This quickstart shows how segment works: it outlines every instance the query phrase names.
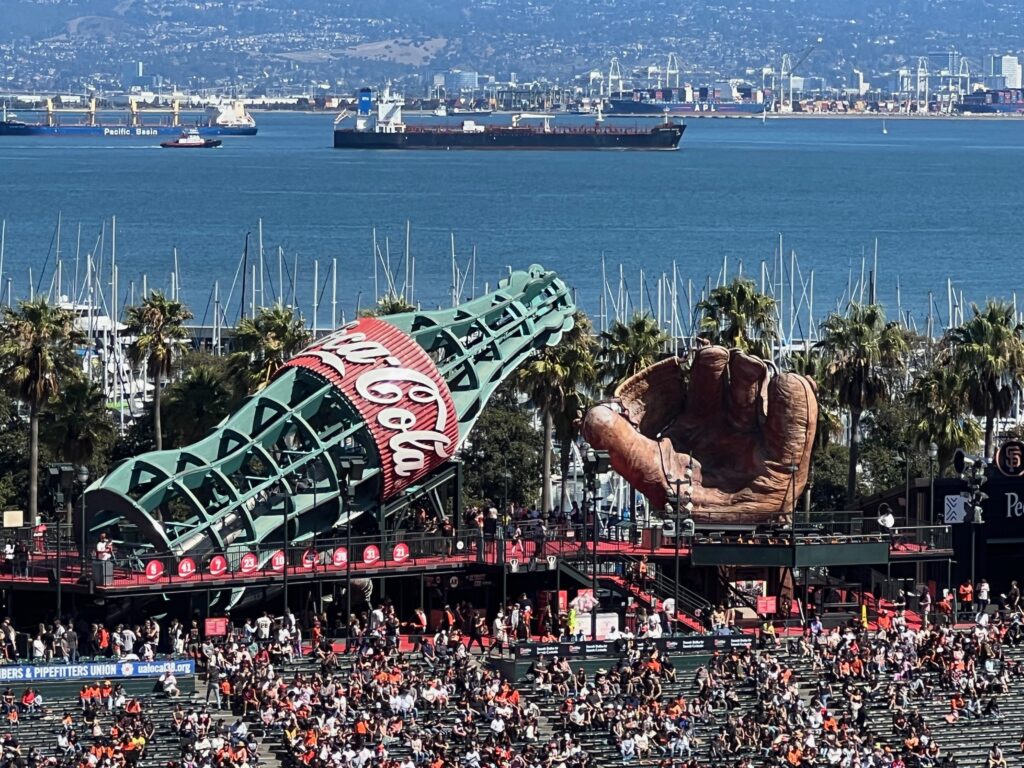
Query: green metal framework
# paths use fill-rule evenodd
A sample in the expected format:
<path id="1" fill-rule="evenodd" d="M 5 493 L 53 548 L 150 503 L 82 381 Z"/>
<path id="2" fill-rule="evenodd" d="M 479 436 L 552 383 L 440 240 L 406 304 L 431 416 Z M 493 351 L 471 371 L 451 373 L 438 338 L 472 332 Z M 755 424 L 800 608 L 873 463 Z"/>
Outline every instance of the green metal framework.
<path id="1" fill-rule="evenodd" d="M 75 515 L 77 526 L 85 522 L 89 547 L 102 531 L 114 529 L 123 547 L 144 555 L 201 558 L 241 549 L 234 545 L 281 541 L 287 519 L 287 541 L 296 545 L 346 525 L 359 514 L 374 512 L 383 528 L 385 514 L 437 486 L 428 479 L 400 492 L 403 498 L 381 498 L 381 457 L 366 424 L 339 389 L 315 373 L 301 368 L 287 368 L 264 389 L 246 400 L 239 409 L 203 439 L 182 449 L 148 453 L 126 461 L 90 486 L 83 499 L 85 515 Z M 555 274 L 533 265 L 528 272 L 513 272 L 496 291 L 451 309 L 400 314 L 384 320 L 409 335 L 430 357 L 448 386 L 458 415 L 460 444 L 465 439 L 493 391 L 535 350 L 558 343 L 563 333 L 572 327 L 574 306 L 567 288 Z M 348 484 L 343 464 L 355 454 L 365 457 L 367 467 L 358 483 Z"/>

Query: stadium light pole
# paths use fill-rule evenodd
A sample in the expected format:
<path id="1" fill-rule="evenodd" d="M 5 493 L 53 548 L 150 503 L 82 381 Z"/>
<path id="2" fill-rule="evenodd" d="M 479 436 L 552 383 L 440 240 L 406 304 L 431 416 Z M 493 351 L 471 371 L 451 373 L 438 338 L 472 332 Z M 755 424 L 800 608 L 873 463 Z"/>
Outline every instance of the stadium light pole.
<path id="1" fill-rule="evenodd" d="M 676 478 L 675 483 L 676 498 L 675 503 L 674 540 L 674 572 L 673 605 L 673 614 L 678 615 L 679 605 L 680 552 L 681 513 L 682 501 L 682 495 L 681 488 L 683 481 L 681 478 Z"/>
<path id="2" fill-rule="evenodd" d="M 357 455 L 342 459 L 339 463 L 339 499 L 341 503 L 339 512 L 345 512 L 346 549 L 346 649 L 351 645 L 351 637 L 352 595 L 351 571 L 352 565 L 351 531 L 352 529 L 349 509 L 354 499 L 354 489 L 362 479 L 366 463 L 365 456 Z"/>
<path id="3" fill-rule="evenodd" d="M 290 510 L 294 503 L 292 496 L 287 496 L 283 505 L 284 523 L 282 535 L 283 543 L 284 562 L 283 567 L 283 619 L 286 625 L 287 623 L 289 588 L 288 579 L 288 567 L 289 545 L 288 528 L 290 520 Z"/>
<path id="4" fill-rule="evenodd" d="M 933 525 L 936 524 L 934 502 L 935 480 L 934 466 L 938 456 L 938 447 L 935 442 L 931 442 L 928 449 L 929 465 L 929 510 L 928 517 L 929 523 Z"/>
<path id="5" fill-rule="evenodd" d="M 88 468 L 84 465 L 80 465 L 77 471 L 77 479 L 82 487 L 83 493 L 80 504 L 81 508 L 80 514 L 81 530 L 80 555 L 82 572 L 83 577 L 85 571 L 87 539 L 86 532 L 86 504 L 84 491 L 89 479 L 89 473 Z"/>

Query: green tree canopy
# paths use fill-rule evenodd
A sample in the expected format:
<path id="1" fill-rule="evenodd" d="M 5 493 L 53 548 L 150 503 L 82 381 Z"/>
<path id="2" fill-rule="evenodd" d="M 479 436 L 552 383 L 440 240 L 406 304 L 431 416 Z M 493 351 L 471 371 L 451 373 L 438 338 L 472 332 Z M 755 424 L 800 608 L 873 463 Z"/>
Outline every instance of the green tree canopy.
<path id="1" fill-rule="evenodd" d="M 933 365 L 919 374 L 908 393 L 908 400 L 914 409 L 913 429 L 915 440 L 919 448 L 926 450 L 933 441 L 938 449 L 938 461 L 940 472 L 949 466 L 957 449 L 963 449 L 970 453 L 975 453 L 983 440 L 983 431 L 978 421 L 970 415 L 971 405 L 967 385 L 961 372 L 953 366 L 947 352 L 939 355 Z"/>
<path id="2" fill-rule="evenodd" d="M 985 420 L 984 449 L 986 458 L 993 458 L 995 421 L 998 417 L 1008 415 L 1024 381 L 1024 325 L 1017 321 L 1013 304 L 996 300 L 989 300 L 983 309 L 972 303 L 972 317 L 949 331 L 946 338 L 949 360 L 963 383 L 964 391 L 972 413 Z"/>
<path id="3" fill-rule="evenodd" d="M 404 295 L 388 293 L 380 297 L 374 307 L 366 309 L 360 311 L 360 316 L 367 317 L 381 317 L 415 311 L 416 307 L 407 300 Z"/>
<path id="4" fill-rule="evenodd" d="M 135 365 L 145 365 L 146 371 L 153 384 L 153 409 L 154 443 L 157 450 L 161 450 L 163 445 L 163 434 L 161 416 L 162 384 L 163 379 L 170 376 L 176 361 L 184 352 L 188 335 L 184 323 L 193 317 L 192 313 L 179 301 L 166 297 L 160 290 L 155 290 L 138 305 L 126 308 L 128 332 L 136 338 L 129 348 L 129 357 Z"/>
<path id="5" fill-rule="evenodd" d="M 312 335 L 302 318 L 290 307 L 275 306 L 270 308 L 260 308 L 254 318 L 244 317 L 238 324 L 233 339 L 233 352 L 230 363 L 232 371 L 245 386 L 245 395 L 264 388 L 281 367 L 312 340 Z"/>
<path id="6" fill-rule="evenodd" d="M 600 366 L 601 376 L 606 384 L 606 392 L 611 395 L 618 385 L 630 377 L 666 356 L 666 348 L 671 339 L 659 328 L 656 320 L 649 314 L 636 312 L 627 323 L 616 322 L 606 331 L 601 334 Z"/>
<path id="7" fill-rule="evenodd" d="M 74 314 L 49 303 L 44 297 L 20 303 L 16 308 L 4 307 L 0 316 L 0 375 L 9 392 L 27 407 L 29 419 L 29 485 L 28 508 L 30 520 L 38 515 L 38 487 L 40 414 L 51 401 L 59 396 L 64 385 L 79 375 L 80 363 L 75 350 L 85 344 L 85 335 L 76 327 Z"/>
<path id="8" fill-rule="evenodd" d="M 833 312 L 821 323 L 822 336 L 816 347 L 822 354 L 824 361 L 824 385 L 849 413 L 849 462 L 847 484 L 847 505 L 852 509 L 857 495 L 857 469 L 861 436 L 860 423 L 864 412 L 887 398 L 894 372 L 902 369 L 906 363 L 907 343 L 897 324 L 886 322 L 884 309 L 878 304 L 867 305 L 851 304 L 845 316 Z"/>
<path id="9" fill-rule="evenodd" d="M 574 313 L 574 327 L 565 333 L 557 345 L 538 351 L 517 370 L 513 379 L 513 385 L 527 396 L 541 414 L 543 423 L 543 448 L 541 510 L 545 512 L 552 511 L 551 486 L 551 459 L 553 451 L 553 438 L 556 432 L 563 443 L 562 466 L 568 466 L 568 454 L 565 444 L 575 438 L 578 428 L 575 423 L 597 378 L 596 345 L 589 320 L 581 310 Z"/>
<path id="10" fill-rule="evenodd" d="M 105 467 L 105 458 L 115 439 L 115 428 L 111 412 L 107 407 L 105 394 L 99 386 L 81 376 L 68 381 L 59 396 L 53 397 L 41 415 L 41 437 L 52 455 L 63 461 L 78 465 L 87 463 L 92 468 L 94 477 L 97 468 Z"/>
<path id="11" fill-rule="evenodd" d="M 490 503 L 501 508 L 506 497 L 511 504 L 532 504 L 536 502 L 541 469 L 541 454 L 529 410 L 517 403 L 514 393 L 507 385 L 497 391 L 477 421 L 462 452 L 463 457 L 466 499 L 471 503 Z"/>
<path id="12" fill-rule="evenodd" d="M 191 444 L 202 438 L 229 415 L 233 401 L 232 392 L 223 371 L 208 365 L 197 365 L 187 369 L 179 379 L 167 387 L 164 404 L 165 414 L 168 422 L 167 437 L 172 446 L 181 447 Z"/>
<path id="13" fill-rule="evenodd" d="M 765 359 L 772 359 L 772 346 L 779 338 L 776 302 L 772 297 L 759 292 L 752 280 L 736 276 L 731 283 L 714 289 L 707 298 L 698 303 L 697 310 L 701 313 L 700 328 L 703 335 L 713 343 L 732 348 L 737 348 Z"/>

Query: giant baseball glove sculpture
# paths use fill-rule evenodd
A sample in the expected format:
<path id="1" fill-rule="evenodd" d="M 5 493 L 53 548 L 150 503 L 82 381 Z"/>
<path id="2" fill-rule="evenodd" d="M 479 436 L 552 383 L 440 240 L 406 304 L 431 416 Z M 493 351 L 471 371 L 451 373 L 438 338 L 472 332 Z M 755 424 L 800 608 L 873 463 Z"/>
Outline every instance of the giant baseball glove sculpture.
<path id="1" fill-rule="evenodd" d="M 584 417 L 583 434 L 594 448 L 609 451 L 612 467 L 650 500 L 654 509 L 661 509 L 678 488 L 683 493 L 690 492 L 695 520 L 756 524 L 787 519 L 807 482 L 818 411 L 813 381 L 801 375 L 777 372 L 770 364 L 739 351 L 706 345 L 694 353 L 687 386 L 681 359 L 675 357 L 655 364 L 622 383 L 615 392 L 616 402 L 592 407 Z M 691 471 L 692 487 L 686 475 L 687 468 Z"/>

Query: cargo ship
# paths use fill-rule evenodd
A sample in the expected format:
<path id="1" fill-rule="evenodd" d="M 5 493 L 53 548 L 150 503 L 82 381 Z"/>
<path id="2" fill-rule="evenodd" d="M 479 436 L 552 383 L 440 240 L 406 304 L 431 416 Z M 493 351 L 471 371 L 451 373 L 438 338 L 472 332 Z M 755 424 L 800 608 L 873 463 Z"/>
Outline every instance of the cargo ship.
<path id="1" fill-rule="evenodd" d="M 95 100 L 91 100 L 86 110 L 56 110 L 51 99 L 47 99 L 45 113 L 41 122 L 26 122 L 9 113 L 5 105 L 0 121 L 0 136 L 23 136 L 133 138 L 178 137 L 184 129 L 195 130 L 203 137 L 224 136 L 252 136 L 257 134 L 256 122 L 240 102 L 208 107 L 202 119 L 190 124 L 183 121 L 178 103 L 173 101 L 168 120 L 160 123 L 146 123 L 135 101 L 130 102 L 126 118 L 122 121 L 108 121 L 98 117 Z M 77 116 L 77 123 L 60 119 L 67 114 Z"/>
<path id="2" fill-rule="evenodd" d="M 403 98 L 385 89 L 375 101 L 371 89 L 362 89 L 358 97 L 354 127 L 343 127 L 349 112 L 342 112 L 334 122 L 334 147 L 342 149 L 408 150 L 630 150 L 636 151 L 676 150 L 686 127 L 667 118 L 661 123 L 649 128 L 615 128 L 603 126 L 601 115 L 593 126 L 552 127 L 553 115 L 524 113 L 513 116 L 510 126 L 483 124 L 468 119 L 457 125 L 407 125 L 402 118 Z"/>
<path id="3" fill-rule="evenodd" d="M 1024 90 L 1013 88 L 977 91 L 963 96 L 960 102 L 953 105 L 956 111 L 967 114 L 1024 114 Z"/>
<path id="4" fill-rule="evenodd" d="M 709 87 L 694 88 L 685 86 L 677 88 L 636 89 L 630 93 L 617 93 L 609 98 L 604 108 L 609 117 L 627 117 L 668 115 L 673 116 L 700 115 L 760 115 L 766 110 L 766 103 L 757 100 L 757 95 L 751 89 L 746 95 L 735 88 L 732 99 L 721 99 L 715 95 L 715 90 Z"/>

